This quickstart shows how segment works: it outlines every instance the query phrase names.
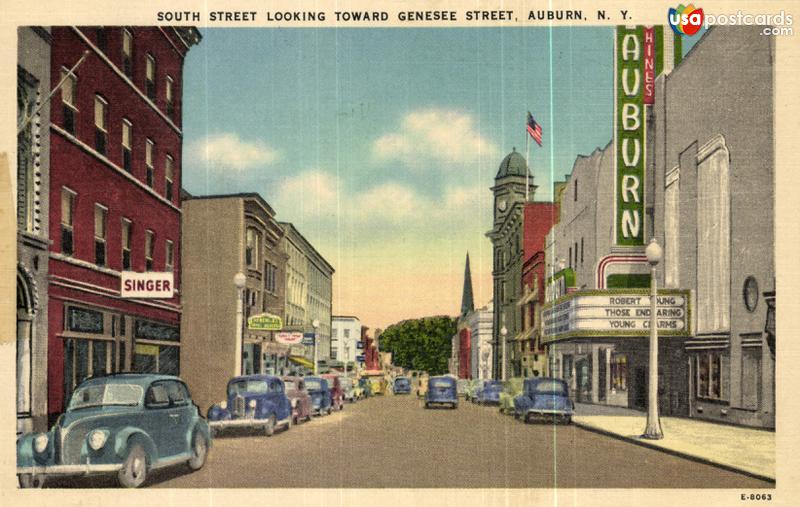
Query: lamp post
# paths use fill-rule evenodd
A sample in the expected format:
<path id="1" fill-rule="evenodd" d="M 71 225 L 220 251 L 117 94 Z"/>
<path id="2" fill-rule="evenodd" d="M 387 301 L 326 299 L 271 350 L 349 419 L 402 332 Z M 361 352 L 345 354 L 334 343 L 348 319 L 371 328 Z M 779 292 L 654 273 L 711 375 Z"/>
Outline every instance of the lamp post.
<path id="1" fill-rule="evenodd" d="M 501 380 L 506 381 L 506 337 L 508 333 L 507 329 L 504 324 L 500 330 L 501 339 L 502 347 L 502 355 L 501 376 Z"/>
<path id="2" fill-rule="evenodd" d="M 319 320 L 315 319 L 312 322 L 312 326 L 314 330 L 313 361 L 313 374 L 317 376 L 318 370 L 318 343 L 317 334 L 320 324 Z"/>
<path id="3" fill-rule="evenodd" d="M 657 308 L 657 292 L 656 267 L 662 258 L 662 249 L 653 237 L 645 250 L 647 260 L 651 267 L 650 302 L 650 326 L 649 349 L 649 389 L 647 423 L 643 438 L 656 440 L 664 438 L 660 423 L 658 407 L 658 335 L 656 314 Z"/>
<path id="4" fill-rule="evenodd" d="M 233 281 L 237 291 L 236 320 L 236 332 L 235 355 L 236 360 L 234 373 L 237 377 L 242 374 L 243 342 L 243 329 L 244 325 L 243 316 L 243 295 L 246 282 L 246 277 L 243 273 L 239 272 L 234 275 Z"/>

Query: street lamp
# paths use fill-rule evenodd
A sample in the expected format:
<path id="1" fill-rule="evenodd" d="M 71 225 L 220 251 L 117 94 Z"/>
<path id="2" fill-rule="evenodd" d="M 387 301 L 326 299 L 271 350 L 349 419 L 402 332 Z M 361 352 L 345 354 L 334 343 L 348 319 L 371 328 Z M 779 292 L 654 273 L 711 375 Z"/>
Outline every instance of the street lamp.
<path id="1" fill-rule="evenodd" d="M 320 325 L 319 320 L 315 319 L 312 322 L 312 326 L 314 330 L 314 343 L 313 348 L 314 346 L 313 352 L 314 350 L 313 357 L 313 372 L 316 376 L 318 372 L 318 348 L 317 331 Z"/>
<path id="2" fill-rule="evenodd" d="M 235 376 L 242 375 L 243 337 L 243 295 L 246 282 L 246 277 L 243 273 L 239 272 L 234 275 L 233 281 L 237 291 L 236 320 L 236 332 L 235 355 L 236 360 L 235 369 Z"/>
<path id="3" fill-rule="evenodd" d="M 506 337 L 508 333 L 507 329 L 504 324 L 500 330 L 502 346 L 502 355 L 501 376 L 501 380 L 505 381 L 506 379 Z"/>
<path id="4" fill-rule="evenodd" d="M 656 440 L 664 438 L 660 423 L 658 407 L 658 335 L 656 314 L 657 306 L 657 292 L 656 267 L 662 258 L 662 249 L 653 237 L 644 252 L 651 267 L 650 304 L 649 372 L 649 389 L 647 423 L 643 438 Z"/>

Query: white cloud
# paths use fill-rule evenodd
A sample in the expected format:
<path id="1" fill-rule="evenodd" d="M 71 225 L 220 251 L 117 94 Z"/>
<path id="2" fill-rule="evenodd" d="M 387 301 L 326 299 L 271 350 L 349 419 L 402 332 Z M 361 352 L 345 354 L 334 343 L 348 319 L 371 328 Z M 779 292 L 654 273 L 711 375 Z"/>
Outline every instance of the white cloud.
<path id="1" fill-rule="evenodd" d="M 236 133 L 222 133 L 210 135 L 193 143 L 188 150 L 190 158 L 195 161 L 208 165 L 213 168 L 223 168 L 241 171 L 255 167 L 270 165 L 279 158 L 279 152 L 259 140 L 247 141 L 240 139 Z"/>
<path id="2" fill-rule="evenodd" d="M 420 169 L 430 168 L 430 163 L 443 163 L 455 167 L 465 164 L 475 164 L 483 159 L 496 160 L 499 154 L 499 149 L 495 144 L 480 135 L 472 116 L 463 112 L 434 108 L 410 112 L 403 118 L 398 132 L 388 133 L 375 140 L 372 147 L 374 157 L 380 161 L 400 161 L 413 168 Z"/>
<path id="3" fill-rule="evenodd" d="M 289 218 L 294 214 L 299 213 L 306 217 L 330 216 L 337 214 L 337 179 L 329 173 L 318 169 L 308 169 L 287 178 L 277 183 L 279 187 L 277 194 L 276 209 L 279 214 L 279 219 L 283 220 Z"/>

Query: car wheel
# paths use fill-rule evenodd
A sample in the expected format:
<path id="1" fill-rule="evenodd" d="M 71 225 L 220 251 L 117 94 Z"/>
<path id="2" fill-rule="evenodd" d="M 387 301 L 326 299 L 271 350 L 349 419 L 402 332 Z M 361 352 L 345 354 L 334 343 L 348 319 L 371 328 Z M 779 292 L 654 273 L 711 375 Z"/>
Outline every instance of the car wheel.
<path id="1" fill-rule="evenodd" d="M 20 488 L 43 488 L 45 481 L 45 476 L 40 474 L 19 474 L 18 479 Z"/>
<path id="2" fill-rule="evenodd" d="M 206 461 L 208 450 L 208 444 L 205 437 L 198 430 L 194 433 L 191 452 L 192 452 L 192 456 L 188 462 L 190 470 L 195 471 L 201 469 Z"/>
<path id="3" fill-rule="evenodd" d="M 572 416 L 566 416 L 565 420 L 565 424 L 569 425 L 572 424 Z"/>
<path id="4" fill-rule="evenodd" d="M 519 420 L 520 416 L 518 415 L 520 414 L 515 411 L 514 414 L 514 418 L 518 420 Z"/>
<path id="5" fill-rule="evenodd" d="M 430 408 L 430 404 L 427 402 L 425 402 L 424 407 L 425 409 L 429 409 Z"/>
<path id="6" fill-rule="evenodd" d="M 451 406 L 451 409 L 457 409 L 458 405 L 457 403 L 453 403 Z"/>
<path id="7" fill-rule="evenodd" d="M 332 405 L 328 405 L 330 406 L 327 409 L 327 415 L 331 415 L 333 410 L 333 409 Z"/>
<path id="8" fill-rule="evenodd" d="M 531 421 L 531 419 L 530 414 L 525 414 L 524 418 L 524 422 L 525 424 L 529 424 Z"/>
<path id="9" fill-rule="evenodd" d="M 264 431 L 266 436 L 270 437 L 274 434 L 275 426 L 275 422 L 276 420 L 274 415 L 270 415 L 265 426 Z"/>
<path id="10" fill-rule="evenodd" d="M 339 411 L 343 411 L 344 409 L 344 401 L 341 401 L 339 407 Z"/>
<path id="11" fill-rule="evenodd" d="M 147 474 L 147 455 L 143 448 L 140 444 L 134 444 L 130 449 L 121 469 L 118 473 L 118 481 L 121 486 L 127 488 L 137 488 L 145 482 Z"/>
<path id="12" fill-rule="evenodd" d="M 292 414 L 291 423 L 297 425 L 299 422 L 299 417 L 297 413 Z"/>

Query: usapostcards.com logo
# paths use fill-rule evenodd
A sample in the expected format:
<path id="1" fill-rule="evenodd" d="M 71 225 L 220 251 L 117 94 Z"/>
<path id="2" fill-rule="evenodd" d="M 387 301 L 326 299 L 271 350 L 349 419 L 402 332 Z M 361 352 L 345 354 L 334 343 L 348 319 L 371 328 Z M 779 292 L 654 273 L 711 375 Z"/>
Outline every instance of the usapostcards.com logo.
<path id="1" fill-rule="evenodd" d="M 698 32 L 703 25 L 704 17 L 703 8 L 697 9 L 691 3 L 687 6 L 680 4 L 677 9 L 671 7 L 668 12 L 668 21 L 674 32 L 679 35 L 685 35 L 692 36 Z"/>

